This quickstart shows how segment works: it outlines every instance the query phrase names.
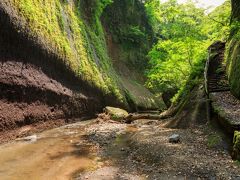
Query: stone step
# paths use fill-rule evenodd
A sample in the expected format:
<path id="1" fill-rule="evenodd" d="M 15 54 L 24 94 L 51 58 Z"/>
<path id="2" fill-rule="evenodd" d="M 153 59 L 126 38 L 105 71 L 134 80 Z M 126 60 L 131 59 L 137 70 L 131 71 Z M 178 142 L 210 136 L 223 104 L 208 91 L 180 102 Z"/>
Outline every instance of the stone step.
<path id="1" fill-rule="evenodd" d="M 208 91 L 211 93 L 214 92 L 221 92 L 230 91 L 230 88 L 220 88 L 210 89 L 210 87 Z"/>

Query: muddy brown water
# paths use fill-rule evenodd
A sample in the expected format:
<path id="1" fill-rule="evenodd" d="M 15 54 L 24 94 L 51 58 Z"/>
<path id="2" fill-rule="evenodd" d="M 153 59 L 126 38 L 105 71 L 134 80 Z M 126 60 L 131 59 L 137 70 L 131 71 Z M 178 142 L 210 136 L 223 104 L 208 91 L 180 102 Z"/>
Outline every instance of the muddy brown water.
<path id="1" fill-rule="evenodd" d="M 91 121 L 87 121 L 47 131 L 37 135 L 37 141 L 24 141 L 24 139 L 20 139 L 15 141 L 11 143 L 0 146 L 0 179 L 8 180 L 31 179 L 37 180 L 38 179 L 71 179 L 76 172 L 79 172 L 94 169 L 97 167 L 99 159 L 94 151 L 93 146 L 84 140 L 84 129 L 87 125 L 91 124 Z"/>

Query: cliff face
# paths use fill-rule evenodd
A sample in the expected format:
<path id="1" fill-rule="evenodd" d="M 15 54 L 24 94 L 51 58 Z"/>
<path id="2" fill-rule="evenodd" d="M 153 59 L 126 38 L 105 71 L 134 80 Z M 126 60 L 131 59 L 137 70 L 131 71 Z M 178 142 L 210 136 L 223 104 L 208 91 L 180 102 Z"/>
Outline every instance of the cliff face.
<path id="1" fill-rule="evenodd" d="M 20 1 L 1 1 L 0 4 L 0 35 L 0 59 L 1 63 L 0 72 L 0 87 L 1 91 L 0 100 L 0 132 L 15 129 L 27 125 L 34 124 L 48 127 L 62 125 L 62 124 L 84 118 L 88 116 L 92 116 L 97 112 L 102 110 L 106 102 L 106 96 L 101 89 L 82 78 L 74 70 L 72 59 L 66 59 L 62 51 L 54 47 L 51 40 L 56 38 L 55 36 L 51 37 L 44 33 L 42 29 L 45 24 L 39 24 L 42 22 L 33 19 L 22 6 L 17 7 L 16 3 L 23 3 Z M 112 95 L 108 95 L 109 99 L 114 98 L 113 102 L 117 103 L 116 98 Z M 22 1 L 28 3 L 25 8 L 31 8 L 29 2 L 31 1 Z M 49 19 L 54 22 L 54 19 Z M 38 30 L 35 33 L 35 28 Z M 61 42 L 58 46 L 61 47 Z"/>
<path id="2" fill-rule="evenodd" d="M 240 20 L 240 2 L 237 0 L 233 0 L 231 1 L 232 9 L 232 19 L 236 19 Z"/>
<path id="3" fill-rule="evenodd" d="M 226 59 L 228 72 L 229 80 L 231 88 L 232 93 L 237 97 L 240 98 L 240 51 L 240 6 L 240 2 L 237 0 L 232 0 L 232 6 L 231 35 L 229 39 L 228 45 L 227 47 L 226 54 L 227 58 Z"/>
<path id="4" fill-rule="evenodd" d="M 121 85 L 121 89 L 123 89 L 128 101 L 132 106 L 133 110 L 140 109 L 151 109 L 164 108 L 165 106 L 162 101 L 160 97 L 158 99 L 147 89 L 142 85 L 145 83 L 145 79 L 144 72 L 148 64 L 147 55 L 153 43 L 153 33 L 152 28 L 149 23 L 146 14 L 144 5 L 141 1 L 137 0 L 130 1 L 128 0 L 114 0 L 112 4 L 106 7 L 101 17 L 105 31 L 106 38 L 109 55 L 112 62 L 114 68 L 118 76 Z"/>
<path id="5" fill-rule="evenodd" d="M 136 107 L 147 108 L 157 108 L 156 104 L 152 94 L 143 87 L 144 79 L 143 72 L 146 65 L 146 53 L 151 44 L 151 29 L 147 22 L 143 4 L 137 0 L 131 2 L 116 0 L 114 2 L 98 0 L 47 0 L 43 1 L 27 0 L 2 0 L 0 4 L 0 82 L 1 86 L 0 105 L 0 131 L 16 128 L 28 124 L 50 121 L 57 125 L 65 123 L 77 118 L 82 118 L 89 115 L 93 115 L 107 105 L 118 106 L 135 109 Z M 134 18 L 130 19 L 133 14 Z"/>

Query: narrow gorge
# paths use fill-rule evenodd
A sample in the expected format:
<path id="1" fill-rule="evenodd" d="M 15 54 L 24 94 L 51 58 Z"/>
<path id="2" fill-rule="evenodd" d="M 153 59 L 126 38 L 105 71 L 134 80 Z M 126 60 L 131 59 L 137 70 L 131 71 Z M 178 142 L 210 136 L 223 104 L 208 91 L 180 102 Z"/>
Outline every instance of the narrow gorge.
<path id="1" fill-rule="evenodd" d="M 0 0 L 0 7 L 0 162 L 0 179 L 88 179 L 92 180 L 169 179 L 240 179 L 240 48 L 240 2 L 236 0 L 208 1 L 192 1 L 182 2 L 175 0 L 56 0 Z"/>

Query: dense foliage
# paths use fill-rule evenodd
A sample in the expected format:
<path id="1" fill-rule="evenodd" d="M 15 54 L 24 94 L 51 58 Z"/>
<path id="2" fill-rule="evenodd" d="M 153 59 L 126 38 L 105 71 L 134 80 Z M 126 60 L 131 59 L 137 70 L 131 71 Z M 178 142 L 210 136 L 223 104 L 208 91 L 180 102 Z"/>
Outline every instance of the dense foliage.
<path id="1" fill-rule="evenodd" d="M 199 75 L 203 72 L 205 61 L 207 57 L 207 48 L 214 40 L 224 40 L 228 37 L 230 16 L 230 2 L 226 1 L 223 5 L 215 9 L 213 12 L 209 13 L 203 8 L 196 7 L 196 4 L 190 1 L 184 4 L 178 4 L 176 0 L 170 0 L 166 3 L 162 3 L 158 0 L 146 0 L 146 6 L 149 18 L 154 28 L 157 37 L 157 41 L 155 45 L 149 53 L 150 63 L 150 67 L 147 73 L 148 79 L 147 86 L 156 92 L 166 92 L 170 90 L 178 90 L 178 96 L 182 94 L 188 88 L 189 90 L 189 84 L 194 84 L 198 79 Z"/>

